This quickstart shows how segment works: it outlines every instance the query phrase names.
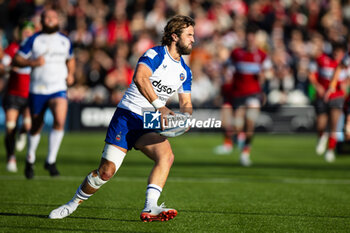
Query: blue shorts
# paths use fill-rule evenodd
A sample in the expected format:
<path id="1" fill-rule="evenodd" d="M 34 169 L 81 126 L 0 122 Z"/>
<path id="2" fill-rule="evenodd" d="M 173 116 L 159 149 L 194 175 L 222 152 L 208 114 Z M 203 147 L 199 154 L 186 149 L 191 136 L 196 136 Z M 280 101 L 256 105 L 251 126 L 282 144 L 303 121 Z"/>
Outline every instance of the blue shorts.
<path id="1" fill-rule="evenodd" d="M 143 116 L 141 116 L 128 110 L 121 108 L 117 108 L 109 125 L 106 136 L 105 142 L 111 144 L 124 148 L 128 150 L 132 149 L 139 138 L 143 135 L 147 133 L 154 132 L 154 130 L 150 129 L 143 129 Z"/>
<path id="2" fill-rule="evenodd" d="M 49 99 L 50 100 L 56 98 L 63 98 L 67 99 L 67 96 L 66 91 L 60 91 L 55 93 L 46 95 L 40 94 L 34 94 L 30 93 L 29 96 L 29 105 L 31 113 L 35 115 L 44 112 L 48 106 Z"/>

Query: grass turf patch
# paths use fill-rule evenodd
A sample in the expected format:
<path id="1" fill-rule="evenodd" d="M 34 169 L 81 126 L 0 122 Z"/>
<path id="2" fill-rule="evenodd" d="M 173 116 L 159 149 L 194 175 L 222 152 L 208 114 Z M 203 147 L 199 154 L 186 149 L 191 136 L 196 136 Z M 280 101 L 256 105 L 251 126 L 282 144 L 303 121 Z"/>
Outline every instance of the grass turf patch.
<path id="1" fill-rule="evenodd" d="M 314 150 L 316 139 L 313 135 L 272 135 L 258 134 L 254 139 L 252 153 L 253 166 L 249 168 L 239 167 L 239 153 L 236 149 L 230 156 L 213 155 L 213 148 L 221 142 L 221 134 L 189 134 L 176 138 L 170 139 L 175 156 L 175 161 L 168 180 L 160 199 L 159 204 L 164 201 L 167 206 L 176 208 L 179 212 L 178 216 L 173 220 L 166 222 L 144 223 L 139 220 L 139 214 L 143 207 L 147 178 L 153 163 L 140 152 L 134 150 L 129 153 L 116 176 L 91 198 L 80 206 L 74 214 L 62 220 L 51 220 L 46 218 L 51 210 L 70 200 L 76 189 L 87 174 L 98 166 L 103 146 L 104 133 L 67 133 L 63 141 L 58 158 L 58 166 L 61 176 L 57 178 L 51 178 L 43 168 L 47 147 L 47 141 L 44 135 L 38 150 L 34 179 L 27 181 L 23 175 L 25 152 L 18 153 L 18 163 L 19 171 L 16 175 L 6 172 L 4 163 L 0 163 L 0 184 L 2 192 L 0 200 L 0 232 L 171 232 L 348 232 L 350 228 L 350 195 L 350 156 L 341 156 L 332 164 L 327 164 L 322 157 L 316 156 Z M 5 153 L 2 147 L 0 153 Z"/>

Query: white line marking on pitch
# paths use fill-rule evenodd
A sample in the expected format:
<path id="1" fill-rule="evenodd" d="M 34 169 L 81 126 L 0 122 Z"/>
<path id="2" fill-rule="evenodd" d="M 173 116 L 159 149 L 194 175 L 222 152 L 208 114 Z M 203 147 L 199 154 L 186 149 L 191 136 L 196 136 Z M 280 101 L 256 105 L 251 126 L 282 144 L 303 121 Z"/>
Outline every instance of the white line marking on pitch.
<path id="1" fill-rule="evenodd" d="M 321 184 L 350 185 L 350 179 L 315 179 L 307 178 L 309 179 L 287 178 L 274 178 L 270 177 L 265 179 L 243 178 L 198 178 L 176 177 L 169 177 L 167 182 L 188 183 L 244 183 L 248 182 L 270 183 L 276 183 L 299 184 Z M 85 178 L 82 176 L 63 176 L 52 178 L 49 176 L 35 176 L 33 180 L 36 181 L 44 181 L 48 180 L 53 181 L 81 181 Z M 127 182 L 131 181 L 136 182 L 146 182 L 147 177 L 119 177 L 117 176 L 110 181 L 115 182 Z M 2 175 L 0 177 L 0 181 L 17 180 L 25 180 L 25 176 L 10 176 Z"/>

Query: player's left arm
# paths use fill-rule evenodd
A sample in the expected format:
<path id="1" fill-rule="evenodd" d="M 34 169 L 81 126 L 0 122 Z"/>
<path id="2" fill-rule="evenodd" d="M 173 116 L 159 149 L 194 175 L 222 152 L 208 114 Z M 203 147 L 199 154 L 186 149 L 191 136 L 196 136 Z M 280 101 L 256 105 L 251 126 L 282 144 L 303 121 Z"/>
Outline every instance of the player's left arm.
<path id="1" fill-rule="evenodd" d="M 76 63 L 75 58 L 73 52 L 73 46 L 72 42 L 68 39 L 69 43 L 68 52 L 66 59 L 66 62 L 68 73 L 66 80 L 67 85 L 69 86 L 73 85 L 75 80 L 74 77 L 75 72 L 76 68 Z"/>
<path id="2" fill-rule="evenodd" d="M 72 85 L 74 82 L 74 76 L 76 65 L 76 63 L 74 57 L 69 59 L 66 62 L 67 68 L 68 70 L 67 83 L 68 86 Z"/>
<path id="3" fill-rule="evenodd" d="M 68 75 L 66 81 L 68 86 L 69 86 L 73 85 L 74 81 L 74 76 L 76 65 L 76 63 L 74 57 L 71 58 L 66 61 L 66 63 L 68 71 Z"/>
<path id="4" fill-rule="evenodd" d="M 187 113 L 191 115 L 192 115 L 193 109 L 193 108 L 191 100 L 191 94 L 189 93 L 180 93 L 178 94 L 179 98 L 179 103 L 180 111 L 183 113 Z"/>

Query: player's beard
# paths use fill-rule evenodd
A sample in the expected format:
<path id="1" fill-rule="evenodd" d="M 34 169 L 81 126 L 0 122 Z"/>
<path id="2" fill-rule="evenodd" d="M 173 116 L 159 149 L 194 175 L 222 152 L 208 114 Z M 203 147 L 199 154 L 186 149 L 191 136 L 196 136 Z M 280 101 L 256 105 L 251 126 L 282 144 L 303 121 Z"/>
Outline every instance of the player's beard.
<path id="1" fill-rule="evenodd" d="M 47 33 L 49 34 L 54 33 L 58 31 L 59 31 L 59 25 L 51 26 L 45 25 L 44 23 L 43 28 L 43 32 Z"/>
<path id="2" fill-rule="evenodd" d="M 176 43 L 176 47 L 177 51 L 180 55 L 189 55 L 191 53 L 192 49 L 192 47 L 185 46 L 182 42 L 182 40 L 178 40 Z"/>

